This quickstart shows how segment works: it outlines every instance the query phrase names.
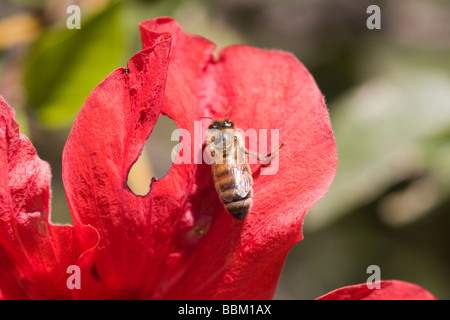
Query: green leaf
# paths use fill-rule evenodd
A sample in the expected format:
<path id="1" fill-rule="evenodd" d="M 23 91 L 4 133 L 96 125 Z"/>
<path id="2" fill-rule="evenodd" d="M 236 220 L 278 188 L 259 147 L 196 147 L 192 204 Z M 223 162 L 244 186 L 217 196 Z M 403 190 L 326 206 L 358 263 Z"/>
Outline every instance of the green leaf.
<path id="1" fill-rule="evenodd" d="M 85 20 L 81 11 L 81 29 L 69 29 L 65 27 L 59 30 L 46 32 L 38 39 L 30 53 L 26 64 L 24 80 L 28 96 L 29 107 L 34 110 L 43 124 L 51 128 L 59 128 L 71 125 L 80 108 L 88 95 L 98 83 L 119 66 L 123 52 L 123 39 L 119 13 L 120 5 L 114 4 L 92 17 Z"/>

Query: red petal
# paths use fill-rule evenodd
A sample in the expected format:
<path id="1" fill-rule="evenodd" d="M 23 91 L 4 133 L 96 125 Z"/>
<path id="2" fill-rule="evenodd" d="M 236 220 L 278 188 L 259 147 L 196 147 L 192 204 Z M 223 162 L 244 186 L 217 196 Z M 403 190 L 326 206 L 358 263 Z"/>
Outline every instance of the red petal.
<path id="1" fill-rule="evenodd" d="M 209 165 L 198 165 L 186 210 L 177 231 L 177 242 L 173 243 L 172 253 L 163 270 L 160 288 L 177 279 L 176 285 L 165 294 L 162 288 L 162 296 L 173 298 L 272 298 L 286 255 L 291 246 L 302 238 L 301 227 L 304 215 L 318 199 L 324 195 L 332 181 L 336 170 L 336 149 L 327 111 L 323 97 L 309 72 L 290 54 L 278 51 L 262 50 L 244 46 L 229 47 L 221 53 L 216 62 L 211 55 L 212 47 L 205 39 L 184 33 L 172 19 L 162 18 L 140 23 L 145 48 L 145 32 L 149 30 L 164 31 L 174 35 L 163 109 L 168 111 L 181 128 L 188 129 L 193 137 L 192 122 L 204 114 L 222 118 L 231 105 L 230 118 L 242 129 L 280 129 L 280 141 L 286 141 L 287 145 L 280 154 L 280 171 L 274 176 L 255 175 L 254 204 L 251 212 L 244 222 L 236 221 L 225 212 L 214 191 Z M 275 149 L 278 145 L 267 148 Z"/>
<path id="2" fill-rule="evenodd" d="M 98 229 L 100 240 L 90 271 L 83 279 L 88 278 L 89 291 L 82 290 L 81 297 L 218 298 L 271 298 L 287 253 L 291 246 L 301 238 L 301 225 L 305 213 L 326 191 L 333 178 L 336 168 L 336 153 L 333 136 L 323 98 L 310 74 L 292 55 L 276 51 L 265 51 L 242 46 L 228 48 L 216 62 L 212 56 L 213 44 L 202 38 L 184 33 L 171 18 L 160 18 L 140 24 L 144 50 L 130 60 L 128 76 L 124 69 L 116 70 L 93 91 L 80 112 L 65 148 L 63 160 L 63 177 L 70 206 L 74 215 L 75 227 L 88 223 Z M 223 116 L 230 104 L 233 108 L 229 116 L 242 129 L 252 128 L 279 129 L 281 138 L 289 144 L 280 154 L 280 171 L 274 176 L 261 176 L 256 165 L 254 207 L 246 220 L 238 221 L 226 213 L 215 192 L 211 177 L 211 168 L 207 165 L 180 164 L 172 166 L 167 176 L 153 183 L 150 194 L 145 197 L 134 196 L 126 186 L 128 170 L 136 159 L 159 114 L 166 114 L 174 119 L 179 127 L 188 130 L 194 138 L 194 121 L 205 115 Z M 174 36 L 168 61 L 170 40 L 165 32 Z M 197 147 L 197 142 L 191 139 L 191 150 Z M 168 67 L 167 79 L 163 70 Z"/>
<path id="3" fill-rule="evenodd" d="M 366 283 L 340 288 L 330 292 L 316 299 L 318 300 L 437 300 L 430 292 L 419 286 L 411 283 L 395 280 L 379 281 L 380 289 L 369 289 Z"/>
<path id="4" fill-rule="evenodd" d="M 39 158 L 29 140 L 23 135 L 19 134 L 18 125 L 13 119 L 14 115 L 13 111 L 0 96 L 0 275 L 0 287 L 2 294 L 5 298 L 13 299 L 72 298 L 71 291 L 66 287 L 67 272 L 67 266 L 74 264 L 83 250 L 89 247 L 89 238 L 79 239 L 74 235 L 74 229 L 69 226 L 54 226 L 49 223 L 50 173 L 48 164 Z M 84 230 L 86 237 L 89 232 Z"/>
<path id="5" fill-rule="evenodd" d="M 116 70 L 91 93 L 78 116 L 64 150 L 63 163 L 63 177 L 75 224 L 90 224 L 98 230 L 100 237 L 97 256 L 92 264 L 91 272 L 82 276 L 92 288 L 80 291 L 80 297 L 148 297 L 155 292 L 154 288 L 160 272 L 165 270 L 160 267 L 169 254 L 176 227 L 186 204 L 194 167 L 190 165 L 173 167 L 165 178 L 153 183 L 150 194 L 145 197 L 135 196 L 126 186 L 127 174 L 133 163 L 138 157 L 143 145 L 158 117 L 162 113 L 173 116 L 180 127 L 193 129 L 194 110 L 197 106 L 190 97 L 195 86 L 189 87 L 196 79 L 185 79 L 185 83 L 177 78 L 169 77 L 170 89 L 173 93 L 171 103 L 181 105 L 187 109 L 181 113 L 172 114 L 169 107 L 162 109 L 161 102 L 163 97 L 171 38 L 167 34 L 147 31 L 144 36 L 146 40 L 143 50 L 131 59 L 128 74 L 122 69 Z M 182 69 L 204 69 L 204 64 L 194 48 L 193 59 Z M 204 40 L 206 56 L 210 55 L 212 45 Z M 174 50 L 170 57 L 175 57 L 181 53 Z M 165 98 L 171 96 L 166 93 Z"/>
<path id="6" fill-rule="evenodd" d="M 128 171 L 138 156 L 160 113 L 170 47 L 170 38 L 168 34 L 153 34 L 154 45 L 140 52 L 131 59 L 128 65 L 128 72 L 123 68 L 116 70 L 94 89 L 86 101 L 77 118 L 65 147 L 63 157 L 63 179 L 65 183 L 66 193 L 74 220 L 75 227 L 88 224 L 96 228 L 100 236 L 95 259 L 91 263 L 90 271 L 82 276 L 90 289 L 80 291 L 80 297 L 106 298 L 111 297 L 135 298 L 148 296 L 154 276 L 152 266 L 157 264 L 157 249 L 165 247 L 163 243 L 156 243 L 156 239 L 163 239 L 172 218 L 166 213 L 175 210 L 176 204 L 169 202 L 163 197 L 137 197 L 126 186 Z M 165 185 L 153 188 L 163 187 L 159 194 L 179 194 L 181 190 L 176 176 L 172 176 L 173 180 Z"/>

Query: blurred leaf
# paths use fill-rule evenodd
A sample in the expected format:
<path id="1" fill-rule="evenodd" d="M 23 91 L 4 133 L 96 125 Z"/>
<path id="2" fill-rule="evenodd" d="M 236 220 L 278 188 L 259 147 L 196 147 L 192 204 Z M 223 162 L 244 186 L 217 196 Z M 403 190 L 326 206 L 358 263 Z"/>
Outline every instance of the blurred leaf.
<path id="1" fill-rule="evenodd" d="M 423 58 L 422 53 L 408 51 L 392 46 L 372 50 L 372 55 L 365 55 L 363 69 L 367 69 L 367 61 L 371 62 L 370 68 L 378 69 L 377 75 L 370 80 L 341 96 L 332 107 L 332 121 L 338 150 L 339 160 L 337 175 L 329 192 L 313 209 L 314 213 L 308 217 L 307 227 L 318 228 L 384 195 L 389 189 L 405 180 L 414 182 L 405 187 L 411 189 L 398 192 L 385 203 L 380 202 L 380 212 L 384 221 L 388 223 L 404 223 L 420 216 L 442 202 L 450 196 L 450 144 L 448 139 L 450 127 L 450 75 L 444 66 L 450 67 L 448 54 L 436 54 L 433 60 Z M 411 197 L 423 205 L 412 208 Z M 414 183 L 415 179 L 419 179 L 421 183 Z M 426 53 L 426 57 L 430 57 L 431 53 Z"/>
<path id="2" fill-rule="evenodd" d="M 98 83 L 119 66 L 123 52 L 123 38 L 120 24 L 119 13 L 120 5 L 114 4 L 97 14 L 85 20 L 82 13 L 81 29 L 66 29 L 46 32 L 38 39 L 29 55 L 25 70 L 25 85 L 28 95 L 29 106 L 37 112 L 38 117 L 46 126 L 55 128 L 71 125 L 78 111 L 88 95 Z"/>
<path id="3" fill-rule="evenodd" d="M 9 0 L 9 2 L 17 6 L 24 6 L 29 7 L 40 8 L 45 6 L 45 1 L 39 0 Z"/>

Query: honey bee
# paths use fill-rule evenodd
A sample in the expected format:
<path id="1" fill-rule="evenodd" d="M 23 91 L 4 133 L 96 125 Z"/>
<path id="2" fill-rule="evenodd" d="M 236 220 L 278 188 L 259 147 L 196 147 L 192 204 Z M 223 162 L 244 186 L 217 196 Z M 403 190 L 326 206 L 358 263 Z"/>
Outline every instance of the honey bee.
<path id="1" fill-rule="evenodd" d="M 221 119 L 214 119 L 208 128 L 208 136 L 206 144 L 209 149 L 212 159 L 212 174 L 216 190 L 222 203 L 227 211 L 234 217 L 240 220 L 244 219 L 247 215 L 252 204 L 253 184 L 253 177 L 249 166 L 245 160 L 245 154 L 255 157 L 260 161 L 264 161 L 271 158 L 275 154 L 279 152 L 285 143 L 283 141 L 278 150 L 263 157 L 250 153 L 245 147 L 245 141 L 241 133 L 235 129 L 235 124 L 226 116 Z"/>

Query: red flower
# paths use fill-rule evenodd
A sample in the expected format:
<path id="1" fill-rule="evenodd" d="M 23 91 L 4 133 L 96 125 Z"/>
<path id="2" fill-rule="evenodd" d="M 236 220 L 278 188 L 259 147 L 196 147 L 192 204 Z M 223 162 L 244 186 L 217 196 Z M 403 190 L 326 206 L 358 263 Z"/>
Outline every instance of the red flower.
<path id="1" fill-rule="evenodd" d="M 368 288 L 367 284 L 361 284 L 340 288 L 326 294 L 316 299 L 319 300 L 435 300 L 436 298 L 430 293 L 428 291 L 417 285 L 397 280 L 388 280 L 378 282 L 380 289 L 372 289 Z"/>
<path id="2" fill-rule="evenodd" d="M 0 293 L 6 298 L 88 298 L 265 299 L 272 298 L 287 252 L 302 237 L 301 228 L 304 215 L 326 192 L 333 179 L 336 168 L 336 149 L 324 100 L 312 77 L 299 61 L 288 53 L 238 46 L 225 48 L 216 59 L 212 56 L 214 45 L 206 39 L 184 33 L 171 18 L 159 18 L 141 23 L 140 27 L 144 49 L 129 60 L 128 67 L 115 70 L 93 90 L 80 111 L 67 142 L 63 156 L 63 178 L 74 227 L 53 225 L 49 222 L 50 174 L 48 165 L 39 159 L 29 140 L 20 134 L 11 108 L 0 98 Z M 128 172 L 137 158 L 159 115 L 164 114 L 174 119 L 178 126 L 194 134 L 194 121 L 204 116 L 222 117 L 231 105 L 230 118 L 242 129 L 279 129 L 280 139 L 288 144 L 279 155 L 279 169 L 276 175 L 261 175 L 258 165 L 251 165 L 254 176 L 254 193 L 252 210 L 244 221 L 237 220 L 225 211 L 215 191 L 211 176 L 211 168 L 206 164 L 173 164 L 166 177 L 152 183 L 150 194 L 144 197 L 133 194 L 126 185 Z M 73 264 L 80 268 L 81 289 L 69 289 L 67 285 L 67 268 Z M 196 148 L 192 139 L 191 150 Z"/>
<path id="3" fill-rule="evenodd" d="M 143 49 L 129 61 L 128 70 L 118 69 L 97 87 L 87 100 L 78 116 L 64 150 L 63 173 L 68 201 L 77 226 L 92 225 L 99 234 L 99 243 L 94 249 L 95 255 L 82 278 L 89 286 L 89 292 L 81 291 L 76 293 L 83 297 L 200 298 L 272 298 L 287 252 L 300 239 L 303 216 L 328 189 L 336 169 L 336 151 L 327 111 L 323 98 L 312 77 L 296 58 L 284 52 L 262 50 L 244 46 L 229 47 L 213 58 L 214 45 L 206 39 L 184 33 L 172 19 L 162 18 L 140 23 Z M 280 169 L 274 176 L 255 175 L 253 209 L 244 221 L 238 221 L 225 212 L 214 188 L 209 165 L 181 164 L 172 166 L 167 176 L 153 183 L 150 194 L 145 197 L 136 196 L 125 187 L 129 169 L 137 158 L 159 115 L 164 114 L 174 119 L 179 128 L 187 129 L 194 137 L 194 122 L 204 116 L 222 117 L 231 105 L 230 118 L 243 130 L 250 128 L 280 129 L 280 139 L 289 145 L 280 155 Z M 191 151 L 196 147 L 192 138 Z"/>

